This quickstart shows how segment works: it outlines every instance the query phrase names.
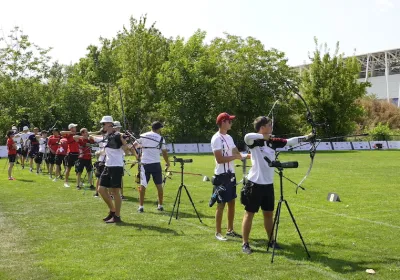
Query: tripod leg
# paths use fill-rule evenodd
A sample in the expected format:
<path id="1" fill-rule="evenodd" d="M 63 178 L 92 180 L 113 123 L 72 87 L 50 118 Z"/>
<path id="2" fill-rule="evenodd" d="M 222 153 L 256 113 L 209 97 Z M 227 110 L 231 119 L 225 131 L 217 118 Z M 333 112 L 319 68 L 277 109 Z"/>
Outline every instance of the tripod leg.
<path id="1" fill-rule="evenodd" d="M 173 207 L 170 217 L 169 223 L 168 224 L 172 223 L 171 222 L 172 217 L 174 213 L 175 208 L 177 200 L 178 200 L 178 196 L 180 197 L 181 190 L 181 186 L 178 190 L 175 201 Z"/>
<path id="2" fill-rule="evenodd" d="M 202 223 L 202 221 L 200 217 L 198 212 L 197 211 L 195 207 L 194 202 L 193 202 L 188 190 L 184 184 L 183 188 L 184 187 L 191 203 L 195 211 L 200 222 Z"/>
<path id="3" fill-rule="evenodd" d="M 309 259 L 311 257 L 306 246 L 300 231 L 298 227 L 294 217 L 291 211 L 287 201 L 285 199 L 284 201 L 285 203 L 290 215 L 295 226 L 301 240 L 306 252 L 308 256 Z"/>
<path id="4" fill-rule="evenodd" d="M 183 185 L 181 185 L 179 189 L 179 195 L 177 208 L 176 215 L 176 219 L 178 219 L 179 205 L 180 207 L 181 194 Z"/>
<path id="5" fill-rule="evenodd" d="M 272 254 L 271 263 L 273 263 L 275 252 L 275 246 L 277 238 L 278 232 L 279 223 L 281 211 L 282 200 L 281 199 L 278 203 L 278 204 L 275 217 L 274 224 L 276 226 L 275 229 L 274 237 L 273 242 L 274 242 Z M 268 247 L 269 249 L 269 245 L 268 243 Z M 271 241 L 272 243 L 272 240 Z"/>

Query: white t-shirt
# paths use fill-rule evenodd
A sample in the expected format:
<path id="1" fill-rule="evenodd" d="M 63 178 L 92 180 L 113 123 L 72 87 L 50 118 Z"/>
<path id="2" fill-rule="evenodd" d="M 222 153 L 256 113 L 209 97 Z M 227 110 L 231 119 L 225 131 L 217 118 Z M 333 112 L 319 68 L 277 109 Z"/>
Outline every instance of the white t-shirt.
<path id="1" fill-rule="evenodd" d="M 264 141 L 264 146 L 260 147 L 258 146 L 251 149 L 251 156 L 252 166 L 247 176 L 247 179 L 254 183 L 259 184 L 272 184 L 274 177 L 274 167 L 269 167 L 268 162 L 264 158 L 266 155 L 271 161 L 275 161 L 275 151 L 266 145 Z M 250 133 L 245 135 L 244 140 L 247 145 L 252 145 L 255 140 L 264 138 L 263 134 L 254 133 Z"/>
<path id="2" fill-rule="evenodd" d="M 160 156 L 160 147 L 162 151 L 163 150 L 166 150 L 165 139 L 163 139 L 161 145 L 160 144 L 162 136 L 152 131 L 151 131 L 140 135 L 140 138 L 134 143 L 138 143 L 140 148 L 142 148 L 142 155 L 141 162 L 145 164 L 158 163 L 162 162 L 161 161 Z"/>
<path id="3" fill-rule="evenodd" d="M 251 156 L 252 166 L 246 178 L 256 184 L 272 184 L 274 179 L 274 167 L 269 167 L 268 162 L 264 159 L 265 155 L 271 161 L 276 161 L 275 150 L 267 146 L 265 142 L 263 146 L 257 146 L 251 149 Z M 261 134 L 257 133 L 249 133 L 245 135 L 244 140 L 247 145 L 251 145 L 254 144 L 254 140 L 262 139 L 265 137 Z M 303 141 L 305 137 L 301 136 L 302 137 L 294 137 L 286 140 L 282 139 L 284 141 L 279 141 L 280 143 L 284 143 L 283 145 L 293 146 Z"/>
<path id="4" fill-rule="evenodd" d="M 124 152 L 121 146 L 119 149 L 114 149 L 109 147 L 105 147 L 105 158 L 106 156 L 105 162 L 105 166 L 110 167 L 123 167 L 124 165 Z M 120 137 L 120 136 L 119 132 L 117 135 L 111 137 Z M 112 141 L 112 139 L 107 139 L 110 141 Z"/>
<path id="5" fill-rule="evenodd" d="M 39 138 L 39 152 L 41 153 L 45 153 L 46 147 L 47 139 L 43 138 Z"/>
<path id="6" fill-rule="evenodd" d="M 29 132 L 29 131 L 25 133 L 21 133 L 21 138 L 23 142 L 22 144 L 23 144 L 26 148 L 27 144 L 26 142 L 30 135 L 34 134 L 33 132 Z"/>
<path id="7" fill-rule="evenodd" d="M 220 132 L 216 132 L 213 136 L 211 140 L 211 147 L 213 152 L 221 149 L 223 157 L 232 156 L 232 150 L 236 147 L 233 140 L 231 136 L 227 134 L 221 134 Z M 224 164 L 218 164 L 216 160 L 215 158 L 215 160 L 216 166 L 214 172 L 215 175 L 217 175 L 228 172 L 229 169 L 232 173 L 235 173 L 234 162 L 235 161 L 231 161 Z"/>

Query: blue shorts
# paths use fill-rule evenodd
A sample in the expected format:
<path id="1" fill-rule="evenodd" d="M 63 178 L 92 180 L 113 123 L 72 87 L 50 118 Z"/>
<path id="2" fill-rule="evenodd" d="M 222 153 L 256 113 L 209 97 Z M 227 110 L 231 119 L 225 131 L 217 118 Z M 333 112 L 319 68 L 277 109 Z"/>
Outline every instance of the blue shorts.
<path id="1" fill-rule="evenodd" d="M 237 198 L 236 189 L 236 178 L 234 173 L 229 174 L 225 173 L 218 175 L 214 175 L 213 186 L 213 194 L 215 191 L 216 187 L 221 186 L 225 187 L 225 191 L 219 193 L 222 199 L 222 201 L 216 201 L 219 203 L 224 203 L 229 202 Z"/>

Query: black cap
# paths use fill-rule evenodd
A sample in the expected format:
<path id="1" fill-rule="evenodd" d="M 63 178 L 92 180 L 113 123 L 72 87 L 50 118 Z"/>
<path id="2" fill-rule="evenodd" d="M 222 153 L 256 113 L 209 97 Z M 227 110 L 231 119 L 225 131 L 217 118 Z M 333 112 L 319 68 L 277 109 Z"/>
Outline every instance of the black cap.
<path id="1" fill-rule="evenodd" d="M 162 123 L 158 121 L 156 121 L 152 123 L 152 130 L 157 130 L 164 127 Z"/>
<path id="2" fill-rule="evenodd" d="M 59 133 L 59 129 L 58 128 L 54 128 L 50 130 L 53 131 L 58 131 Z"/>

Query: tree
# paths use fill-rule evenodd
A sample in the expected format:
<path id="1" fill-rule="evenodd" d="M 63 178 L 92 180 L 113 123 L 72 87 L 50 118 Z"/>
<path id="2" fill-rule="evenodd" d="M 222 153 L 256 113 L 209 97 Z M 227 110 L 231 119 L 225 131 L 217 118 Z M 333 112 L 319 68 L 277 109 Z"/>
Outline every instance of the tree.
<path id="1" fill-rule="evenodd" d="M 363 115 L 363 110 L 357 100 L 365 96 L 369 83 L 359 82 L 357 80 L 360 70 L 360 65 L 355 57 L 344 58 L 342 54 L 339 55 L 339 43 L 337 43 L 335 52 L 332 57 L 327 51 L 323 54 L 319 48 L 317 39 L 315 37 L 315 42 L 316 48 L 311 59 L 312 63 L 301 72 L 301 92 L 313 112 L 316 123 L 325 123 L 330 130 L 320 130 L 321 135 L 327 134 L 334 135 L 347 135 L 352 133 L 357 128 L 356 119 Z"/>

